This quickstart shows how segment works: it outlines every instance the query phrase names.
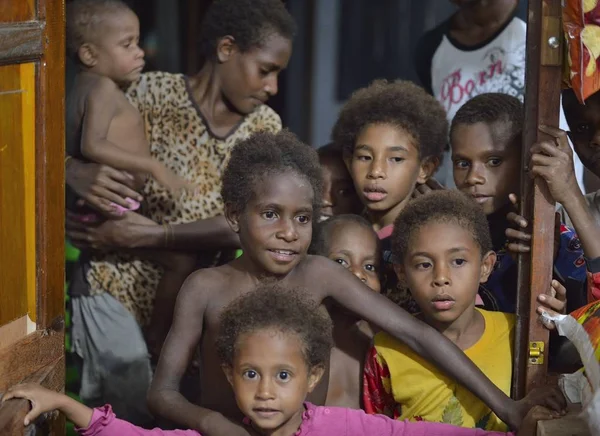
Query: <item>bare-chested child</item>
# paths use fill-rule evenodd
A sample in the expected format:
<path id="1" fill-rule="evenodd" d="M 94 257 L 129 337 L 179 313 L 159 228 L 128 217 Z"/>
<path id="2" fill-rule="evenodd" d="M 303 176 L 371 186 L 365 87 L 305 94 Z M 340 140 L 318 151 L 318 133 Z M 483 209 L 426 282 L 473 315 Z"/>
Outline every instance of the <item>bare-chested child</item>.
<path id="1" fill-rule="evenodd" d="M 523 417 L 532 405 L 529 400 L 514 402 L 485 377 L 457 347 L 436 331 L 371 289 L 335 263 L 320 256 L 308 256 L 307 252 L 312 236 L 312 221 L 318 214 L 318 207 L 321 200 L 321 171 L 316 152 L 286 131 L 277 134 L 259 133 L 235 145 L 223 178 L 222 193 L 226 208 L 226 217 L 232 229 L 238 233 L 243 250 L 242 256 L 223 266 L 198 270 L 187 279 L 178 296 L 173 323 L 163 348 L 153 382 L 148 395 L 149 407 L 155 415 L 173 421 L 180 427 L 193 428 L 209 435 L 246 435 L 246 431 L 238 425 L 242 415 L 236 404 L 234 395 L 221 370 L 215 347 L 220 315 L 224 307 L 239 296 L 252 291 L 259 282 L 267 280 L 277 281 L 283 286 L 303 289 L 317 303 L 332 300 L 406 344 L 414 351 L 468 388 L 510 425 L 518 429 Z M 201 381 L 198 405 L 188 402 L 180 392 L 180 383 L 198 345 L 201 351 Z M 316 404 L 324 405 L 328 380 L 324 380 L 308 399 Z"/>
<path id="2" fill-rule="evenodd" d="M 137 189 L 141 188 L 147 175 L 151 176 L 167 188 L 176 191 L 187 187 L 187 183 L 159 161 L 151 157 L 149 145 L 145 136 L 144 125 L 141 115 L 128 101 L 122 89 L 139 78 L 145 64 L 143 51 L 139 46 L 139 22 L 135 13 L 120 0 L 75 0 L 67 6 L 67 48 L 79 69 L 67 101 L 66 133 L 67 147 L 71 155 L 131 173 L 135 178 Z M 130 198 L 131 210 L 140 206 Z"/>
<path id="3" fill-rule="evenodd" d="M 348 270 L 375 292 L 380 292 L 379 268 L 381 264 L 379 240 L 376 233 L 366 219 L 357 215 L 346 214 L 334 216 L 316 227 L 309 253 L 327 257 Z M 327 306 L 334 325 L 333 333 L 334 343 L 331 354 L 329 384 L 325 405 L 329 406 L 346 407 L 356 409 L 361 409 L 363 367 L 373 336 L 371 325 L 333 304 Z"/>

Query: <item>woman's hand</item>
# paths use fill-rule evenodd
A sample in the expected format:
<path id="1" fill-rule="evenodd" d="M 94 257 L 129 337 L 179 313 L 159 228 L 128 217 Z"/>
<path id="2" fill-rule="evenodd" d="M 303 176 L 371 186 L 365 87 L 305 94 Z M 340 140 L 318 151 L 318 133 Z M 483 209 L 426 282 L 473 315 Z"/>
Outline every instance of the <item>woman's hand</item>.
<path id="1" fill-rule="evenodd" d="M 158 225 L 153 221 L 137 213 L 131 211 L 127 212 L 118 219 L 107 220 L 89 221 L 83 222 L 78 215 L 67 211 L 66 224 L 66 233 L 73 245 L 80 249 L 92 248 L 98 250 L 105 250 L 117 248 L 125 248 L 129 249 L 138 247 L 141 239 L 145 235 L 144 231 L 152 227 L 160 229 Z"/>
<path id="2" fill-rule="evenodd" d="M 80 197 L 80 205 L 87 205 L 99 211 L 108 217 L 113 218 L 119 218 L 122 214 L 115 205 L 117 205 L 130 210 L 133 204 L 131 200 L 139 202 L 144 198 L 134 189 L 134 177 L 126 172 L 116 170 L 110 167 L 93 163 L 84 163 L 72 158 L 67 161 L 65 173 L 66 184 Z"/>

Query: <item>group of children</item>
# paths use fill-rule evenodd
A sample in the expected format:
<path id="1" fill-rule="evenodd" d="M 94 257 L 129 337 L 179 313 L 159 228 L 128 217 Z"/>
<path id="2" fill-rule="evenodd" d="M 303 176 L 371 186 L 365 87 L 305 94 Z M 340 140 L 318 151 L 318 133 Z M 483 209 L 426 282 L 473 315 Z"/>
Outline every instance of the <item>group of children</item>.
<path id="1" fill-rule="evenodd" d="M 25 398 L 33 403 L 25 425 L 44 412 L 58 408 L 86 435 L 118 434 L 261 435 L 492 435 L 514 430 L 520 435 L 534 435 L 537 421 L 562 415 L 566 400 L 556 388 L 540 388 L 518 402 L 510 399 L 515 314 L 516 265 L 514 254 L 529 251 L 528 223 L 515 210 L 521 167 L 522 104 L 514 97 L 497 93 L 483 94 L 464 103 L 449 126 L 443 106 L 421 88 L 407 81 L 377 81 L 353 94 L 342 110 L 332 133 L 332 143 L 316 151 L 289 132 L 257 133 L 234 145 L 223 175 L 221 193 L 229 226 L 238 235 L 243 254 L 225 265 L 193 271 L 178 292 L 172 320 L 148 394 L 148 406 L 153 415 L 186 430 L 147 430 L 116 418 L 109 405 L 94 409 L 36 385 L 15 386 L 2 399 Z M 121 36 L 113 31 L 114 45 L 77 42 L 77 53 L 86 70 L 78 82 L 80 128 L 72 136 L 85 158 L 150 176 L 174 190 L 189 187 L 152 160 L 139 117 L 117 87 L 136 78 L 143 64 L 135 15 L 123 8 L 118 25 L 131 31 Z M 540 297 L 538 311 L 565 313 L 600 297 L 600 227 L 577 185 L 573 169 L 573 155 L 564 131 L 541 127 L 555 141 L 536 143 L 528 167 L 530 174 L 545 179 L 555 199 L 562 204 L 575 229 L 557 221 L 554 274 L 551 289 Z M 572 104 L 579 112 L 567 111 L 577 152 L 593 172 L 600 169 L 595 135 L 600 119 L 593 108 Z M 449 131 L 455 189 L 422 193 L 441 162 Z M 186 398 L 181 384 L 197 352 L 200 358 L 200 397 Z M 113 103 L 96 106 L 98 92 Z"/>

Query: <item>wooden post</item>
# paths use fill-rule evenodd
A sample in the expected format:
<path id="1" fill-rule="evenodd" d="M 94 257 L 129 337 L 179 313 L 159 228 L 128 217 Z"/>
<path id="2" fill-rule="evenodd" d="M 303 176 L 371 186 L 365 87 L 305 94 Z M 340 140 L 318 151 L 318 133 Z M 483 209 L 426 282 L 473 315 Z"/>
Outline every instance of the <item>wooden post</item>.
<path id="1" fill-rule="evenodd" d="M 513 374 L 513 397 L 520 399 L 533 388 L 546 383 L 548 344 L 548 333 L 537 319 L 536 308 L 537 297 L 548 290 L 551 284 L 553 264 L 555 216 L 555 204 L 544 181 L 539 179 L 531 180 L 527 173 L 531 145 L 545 137 L 537 128 L 541 124 L 558 127 L 559 123 L 562 64 L 562 43 L 561 0 L 529 0 L 528 11 L 525 112 L 523 143 L 523 174 L 521 184 L 521 214 L 527 218 L 532 236 L 531 255 L 521 255 L 518 262 L 519 267 L 514 369 Z"/>

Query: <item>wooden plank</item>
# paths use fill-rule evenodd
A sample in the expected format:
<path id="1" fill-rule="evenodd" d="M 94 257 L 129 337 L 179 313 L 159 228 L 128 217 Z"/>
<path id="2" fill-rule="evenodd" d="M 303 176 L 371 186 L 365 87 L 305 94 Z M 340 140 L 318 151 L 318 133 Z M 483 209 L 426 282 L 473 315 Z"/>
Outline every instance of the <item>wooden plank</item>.
<path id="1" fill-rule="evenodd" d="M 60 321 L 64 316 L 64 152 L 65 143 L 64 130 L 64 64 L 65 42 L 64 38 L 65 22 L 64 0 L 39 0 L 38 5 L 39 20 L 46 22 L 43 39 L 44 43 L 44 53 L 38 68 L 37 74 L 39 91 L 36 106 L 38 110 L 36 132 L 36 192 L 37 242 L 38 328 L 45 328 Z"/>
<path id="2" fill-rule="evenodd" d="M 27 21 L 35 19 L 35 0 L 0 0 L 0 22 L 14 22 Z"/>
<path id="3" fill-rule="evenodd" d="M 42 23 L 37 21 L 29 22 L 9 24 L 0 24 L 0 63 L 14 63 L 18 61 L 39 59 L 42 55 L 42 40 L 43 28 Z"/>
<path id="4" fill-rule="evenodd" d="M 29 403 L 25 400 L 12 400 L 5 403 L 0 404 L 0 434 L 7 435 L 23 434 L 24 430 L 23 423 L 24 417 L 29 409 Z M 27 382 L 38 383 L 47 388 L 56 391 L 62 391 L 65 368 L 65 359 L 63 354 L 57 360 L 42 368 L 27 377 L 23 382 Z M 64 435 L 64 428 L 62 420 L 57 413 L 50 413 L 43 416 L 33 424 L 27 427 L 27 434 L 40 434 Z"/>
<path id="5" fill-rule="evenodd" d="M 554 202 L 544 181 L 538 179 L 531 181 L 524 170 L 521 185 L 521 212 L 529 221 L 532 235 L 531 252 L 529 256 L 520 256 L 519 267 L 517 310 L 517 324 L 515 342 L 515 358 L 513 376 L 513 395 L 517 398 L 521 398 L 533 388 L 546 383 L 548 338 L 548 333 L 538 321 L 535 309 L 537 297 L 549 289 L 552 277 L 555 220 L 554 215 Z M 555 21 L 561 19 L 561 0 L 530 0 L 528 9 L 526 77 L 525 116 L 522 154 L 524 167 L 528 164 L 530 147 L 537 141 L 545 138 L 537 128 L 541 124 L 558 127 L 562 68 L 559 56 L 553 56 L 549 46 L 548 35 L 544 35 L 543 29 L 556 28 Z M 545 343 L 544 362 L 540 364 L 529 358 L 529 344 L 534 341 Z M 560 33 L 556 36 L 559 43 L 563 41 Z"/>
<path id="6" fill-rule="evenodd" d="M 64 336 L 62 331 L 48 330 L 40 330 L 31 334 L 12 345 L 0 350 L 0 392 L 5 391 L 8 387 L 22 382 L 32 374 L 60 359 L 64 354 Z"/>
<path id="7" fill-rule="evenodd" d="M 0 144 L 0 201 L 3 206 L 0 210 L 0 288 L 5 298 L 0 305 L 0 326 L 27 315 L 30 309 L 29 302 L 35 300 L 35 226 L 33 222 L 35 200 L 33 155 L 35 151 L 35 143 L 32 133 L 35 127 L 35 65 L 31 63 L 0 66 Z M 29 315 L 35 320 L 35 310 Z"/>
<path id="8" fill-rule="evenodd" d="M 0 328 L 0 350 L 9 346 L 31 333 L 33 333 L 36 329 L 35 323 L 26 315 L 18 319 L 1 327 Z"/>

